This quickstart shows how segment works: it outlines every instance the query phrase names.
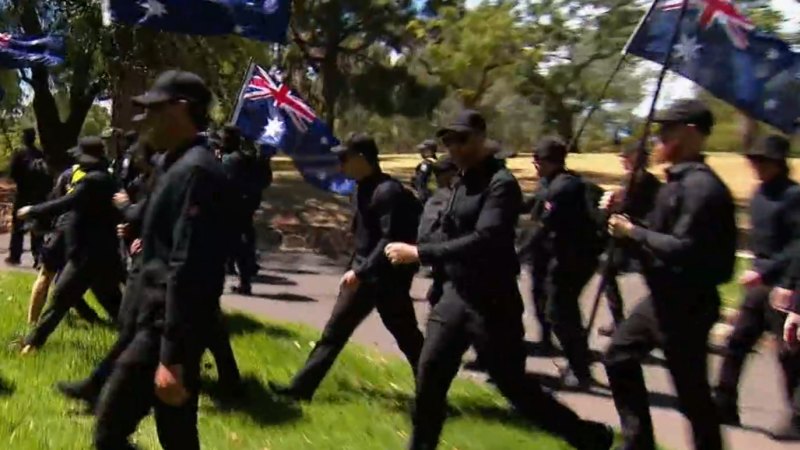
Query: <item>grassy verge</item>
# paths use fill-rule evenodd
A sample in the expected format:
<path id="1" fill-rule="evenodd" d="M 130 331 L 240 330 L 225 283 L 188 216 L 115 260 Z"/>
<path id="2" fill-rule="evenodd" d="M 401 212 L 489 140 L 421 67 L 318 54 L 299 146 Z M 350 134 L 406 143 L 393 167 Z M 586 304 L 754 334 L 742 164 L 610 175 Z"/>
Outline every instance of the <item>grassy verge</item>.
<path id="1" fill-rule="evenodd" d="M 271 397 L 265 387 L 268 380 L 286 381 L 303 361 L 318 333 L 304 327 L 264 322 L 239 314 L 229 317 L 234 349 L 247 382 L 248 398 L 237 411 L 225 412 L 217 410 L 208 394 L 201 397 L 200 428 L 203 449 L 297 450 L 301 449 L 362 450 L 404 449 L 410 427 L 408 413 L 412 390 L 412 376 L 404 362 L 352 345 L 345 350 L 312 404 L 299 406 L 282 403 Z M 77 406 L 56 394 L 51 386 L 58 380 L 84 377 L 113 339 L 112 331 L 101 328 L 88 328 L 76 319 L 70 319 L 57 330 L 43 350 L 29 357 L 21 357 L 4 345 L 0 373 L 0 448 L 27 450 L 57 449 L 62 450 L 90 448 L 92 418 L 77 412 Z M 504 402 L 491 388 L 457 379 L 449 396 L 454 412 L 446 426 L 441 449 L 568 449 L 568 445 L 532 428 L 510 415 Z M 23 321 L 32 275 L 2 271 L 0 280 L 0 339 L 9 342 L 24 332 Z M 152 419 L 148 418 L 140 427 L 134 439 L 144 449 L 159 449 Z M 216 373 L 208 359 L 203 378 L 215 381 Z"/>

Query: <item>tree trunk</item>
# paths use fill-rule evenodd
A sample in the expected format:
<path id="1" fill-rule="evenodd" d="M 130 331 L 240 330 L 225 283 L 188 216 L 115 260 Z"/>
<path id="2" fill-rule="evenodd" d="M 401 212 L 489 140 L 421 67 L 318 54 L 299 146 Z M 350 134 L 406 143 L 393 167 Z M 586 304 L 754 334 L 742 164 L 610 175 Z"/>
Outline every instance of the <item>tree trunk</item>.
<path id="1" fill-rule="evenodd" d="M 325 56 L 322 67 L 323 77 L 323 84 L 322 91 L 324 103 L 323 117 L 329 127 L 333 130 L 335 126 L 336 114 L 336 108 L 340 93 L 340 83 L 341 77 L 338 67 L 338 49 L 328 49 Z"/>

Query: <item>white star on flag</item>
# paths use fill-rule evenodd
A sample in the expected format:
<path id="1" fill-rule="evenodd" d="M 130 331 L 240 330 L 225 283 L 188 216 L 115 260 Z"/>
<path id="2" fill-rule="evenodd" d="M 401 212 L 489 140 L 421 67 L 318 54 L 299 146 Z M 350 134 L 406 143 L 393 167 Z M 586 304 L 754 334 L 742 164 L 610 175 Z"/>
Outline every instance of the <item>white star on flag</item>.
<path id="1" fill-rule="evenodd" d="M 764 107 L 767 110 L 772 110 L 778 107 L 778 101 L 774 99 L 770 99 L 765 102 Z"/>
<path id="2" fill-rule="evenodd" d="M 327 137 L 325 136 L 323 136 L 320 140 L 321 145 L 326 146 L 330 143 Z"/>
<path id="3" fill-rule="evenodd" d="M 242 26 L 238 25 L 235 26 L 234 27 L 233 32 L 236 34 L 242 34 L 244 30 L 244 29 Z"/>
<path id="4" fill-rule="evenodd" d="M 140 23 L 146 22 L 148 20 L 152 17 L 160 17 L 169 14 L 164 4 L 156 0 L 146 0 L 146 2 L 139 5 L 145 9 L 146 9 L 146 13 L 139 22 Z"/>
<path id="5" fill-rule="evenodd" d="M 772 48 L 767 51 L 766 58 L 770 60 L 775 60 L 779 58 L 780 54 L 776 49 Z"/>
<path id="6" fill-rule="evenodd" d="M 276 141 L 284 134 L 286 128 L 284 123 L 280 119 L 274 118 L 270 118 L 267 124 L 264 128 L 264 136 Z"/>
<path id="7" fill-rule="evenodd" d="M 674 46 L 674 58 L 689 62 L 697 57 L 697 53 L 703 46 L 698 44 L 696 37 L 689 37 L 687 34 L 682 35 L 679 43 Z"/>

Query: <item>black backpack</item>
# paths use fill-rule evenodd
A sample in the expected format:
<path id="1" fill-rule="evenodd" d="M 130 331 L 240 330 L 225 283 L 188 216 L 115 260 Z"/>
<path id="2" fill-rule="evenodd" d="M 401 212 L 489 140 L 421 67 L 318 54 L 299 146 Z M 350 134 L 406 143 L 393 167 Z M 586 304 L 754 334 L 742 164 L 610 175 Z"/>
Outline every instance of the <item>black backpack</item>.
<path id="1" fill-rule="evenodd" d="M 422 204 L 415 194 L 400 182 L 394 178 L 390 178 L 391 182 L 396 183 L 400 186 L 402 192 L 398 200 L 400 213 L 398 214 L 400 221 L 397 227 L 404 234 L 398 237 L 405 241 L 412 243 L 416 243 L 418 235 L 420 220 L 423 210 Z"/>
<path id="2" fill-rule="evenodd" d="M 598 255 L 604 252 L 607 246 L 609 237 L 607 230 L 607 214 L 599 208 L 599 203 L 603 196 L 605 191 L 602 187 L 582 177 L 581 180 L 584 185 L 584 190 L 586 205 L 586 209 L 589 221 L 588 239 L 589 243 L 589 249 L 593 254 Z"/>

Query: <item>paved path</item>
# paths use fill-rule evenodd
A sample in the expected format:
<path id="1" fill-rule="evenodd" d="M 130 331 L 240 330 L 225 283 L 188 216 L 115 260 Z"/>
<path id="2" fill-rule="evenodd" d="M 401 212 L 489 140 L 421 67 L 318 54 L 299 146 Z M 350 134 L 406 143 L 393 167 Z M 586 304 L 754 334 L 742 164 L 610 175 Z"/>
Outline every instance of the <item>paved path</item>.
<path id="1" fill-rule="evenodd" d="M 320 328 L 324 325 L 332 309 L 339 278 L 342 272 L 341 265 L 316 255 L 300 253 L 269 253 L 262 256 L 262 271 L 254 287 L 254 297 L 227 295 L 222 299 L 226 307 L 282 321 L 299 322 Z M 741 403 L 743 421 L 747 429 L 726 428 L 725 437 L 729 450 L 800 450 L 800 444 L 779 444 L 772 441 L 761 432 L 781 417 L 785 406 L 779 389 L 780 379 L 777 360 L 767 349 L 752 357 L 744 375 Z M 652 411 L 658 441 L 668 448 L 676 450 L 690 448 L 688 424 L 676 410 L 676 404 L 668 373 L 656 362 L 646 367 L 646 379 L 654 400 Z M 619 427 L 618 419 L 607 389 L 597 388 L 593 394 L 559 393 L 559 397 L 584 417 L 607 422 Z M 376 314 L 372 314 L 357 330 L 354 337 L 355 341 L 388 353 L 401 355 L 390 334 L 385 330 Z M 557 374 L 553 358 L 532 357 L 528 361 L 528 370 L 553 377 Z M 628 277 L 621 281 L 625 297 L 631 299 L 640 298 L 645 291 L 639 277 Z M 423 297 L 429 282 L 420 278 L 415 281 L 411 294 L 418 299 Z M 538 340 L 538 331 L 529 314 L 525 318 L 530 342 Z M 595 279 L 583 293 L 584 311 L 589 311 Z M 419 321 L 423 323 L 428 311 L 427 303 L 419 301 L 415 304 Z M 594 364 L 594 375 L 604 386 L 607 382 L 601 364 Z M 607 343 L 606 339 L 594 336 L 591 343 L 594 350 L 602 350 Z M 523 275 L 520 286 L 529 305 L 528 279 Z M 7 234 L 0 237 L 0 260 L 5 257 Z M 712 378 L 716 378 L 716 368 L 719 363 L 719 357 L 712 357 Z M 608 319 L 606 308 L 601 308 L 600 324 Z M 465 372 L 467 376 L 484 377 L 480 374 Z M 23 267 L 30 267 L 29 259 L 25 259 Z M 564 364 L 563 358 L 555 358 L 556 363 Z M 662 355 L 655 353 L 656 359 Z"/>

